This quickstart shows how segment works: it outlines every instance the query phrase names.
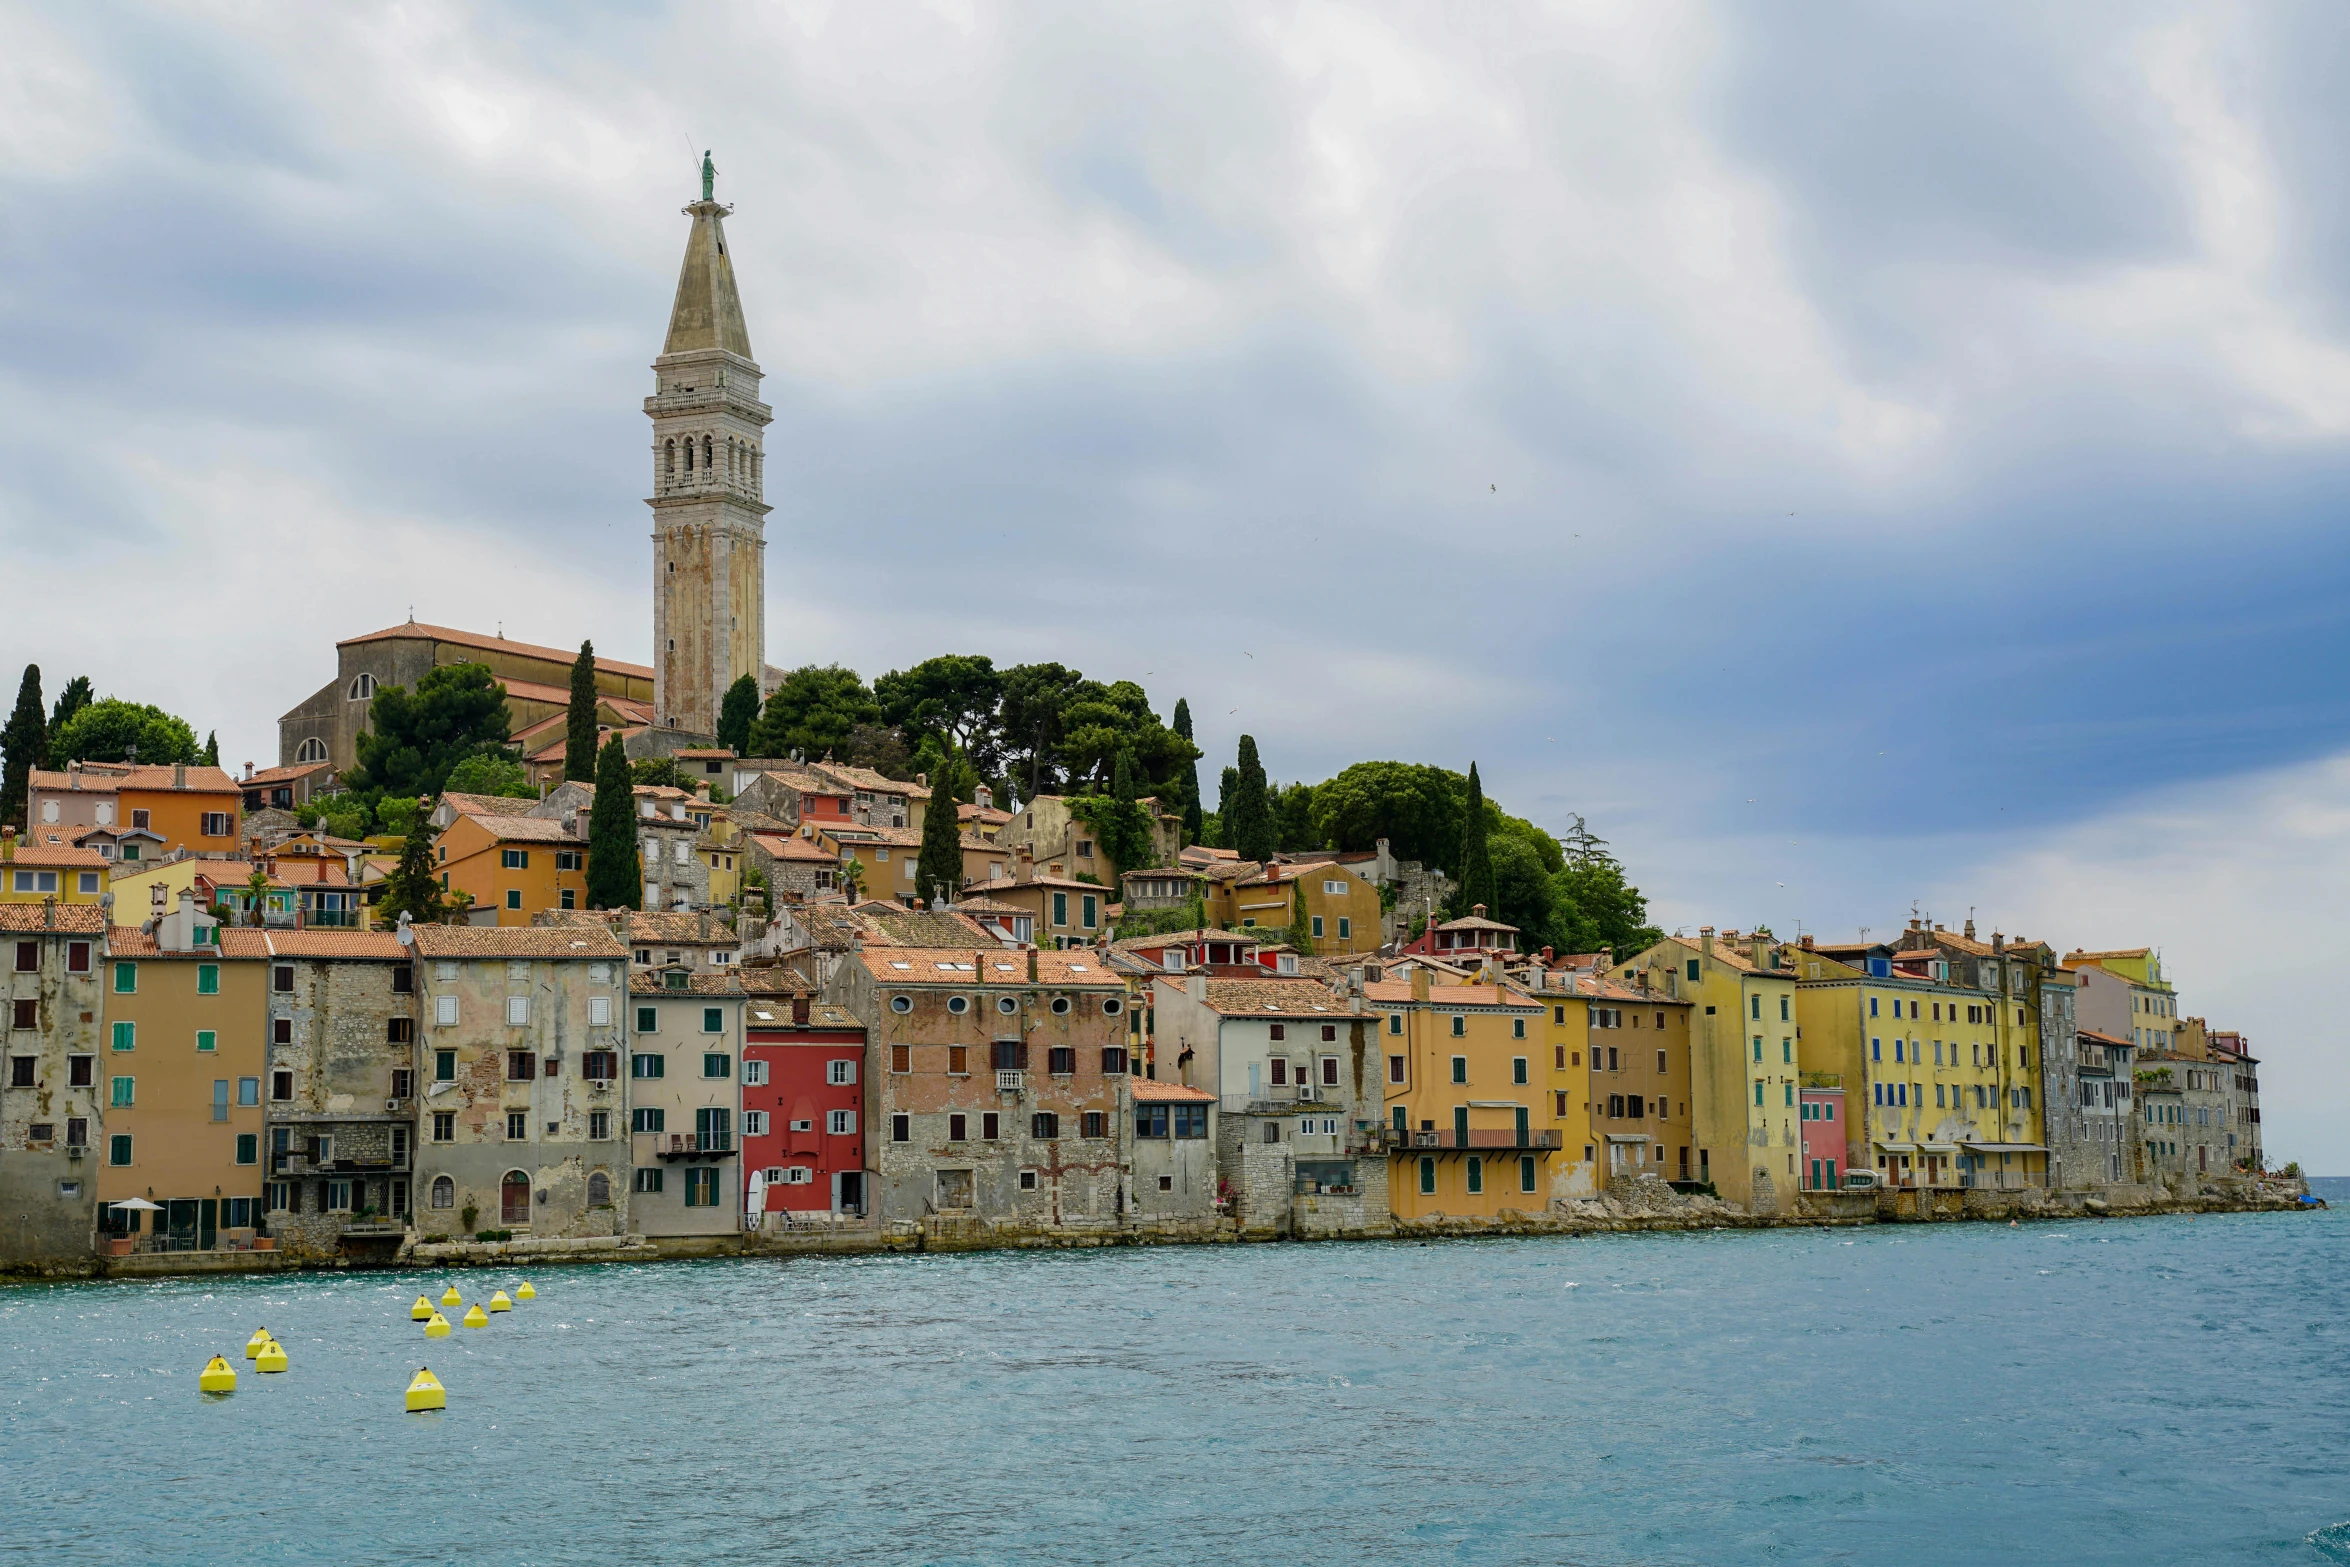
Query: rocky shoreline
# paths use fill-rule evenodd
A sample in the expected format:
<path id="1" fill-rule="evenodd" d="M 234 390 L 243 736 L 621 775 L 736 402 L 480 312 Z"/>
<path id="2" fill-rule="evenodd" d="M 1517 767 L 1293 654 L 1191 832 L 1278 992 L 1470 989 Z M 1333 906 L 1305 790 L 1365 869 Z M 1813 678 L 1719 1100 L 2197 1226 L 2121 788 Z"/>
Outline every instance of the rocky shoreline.
<path id="1" fill-rule="evenodd" d="M 1682 1195 L 1654 1183 L 1554 1205 L 1550 1212 L 1459 1219 L 1435 1218 L 1356 1229 L 1293 1234 L 1271 1229 L 1245 1231 L 1232 1221 L 1051 1230 L 965 1223 L 824 1228 L 734 1237 L 654 1238 L 630 1236 L 492 1241 L 407 1242 L 379 1257 L 317 1257 L 288 1252 L 162 1253 L 0 1270 L 0 1281 L 144 1279 L 268 1273 L 388 1271 L 435 1267 L 512 1267 L 721 1258 L 1106 1248 L 1119 1246 L 1248 1244 L 1289 1241 L 1421 1240 L 1853 1227 L 1882 1224 L 2038 1222 L 2319 1210 L 2301 1181 L 2235 1179 L 2188 1194 L 2147 1188 L 2120 1189 L 2107 1196 L 2024 1190 L 1899 1190 L 1876 1193 L 1805 1194 L 1794 1215 L 1757 1215 L 1705 1195 Z"/>

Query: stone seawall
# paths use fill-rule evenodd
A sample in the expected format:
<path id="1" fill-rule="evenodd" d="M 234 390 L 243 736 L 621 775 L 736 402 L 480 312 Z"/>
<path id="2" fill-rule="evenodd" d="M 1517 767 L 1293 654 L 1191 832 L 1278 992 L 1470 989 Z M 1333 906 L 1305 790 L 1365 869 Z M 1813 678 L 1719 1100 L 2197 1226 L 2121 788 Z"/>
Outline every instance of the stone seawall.
<path id="1" fill-rule="evenodd" d="M 1562 1201 L 1543 1211 L 1297 1228 L 1285 1236 L 1244 1229 L 1232 1219 L 1156 1220 L 1043 1229 L 969 1219 L 735 1236 L 650 1238 L 638 1236 L 407 1243 L 392 1255 L 324 1260 L 272 1252 L 172 1253 L 0 1266 L 0 1278 L 14 1281 L 364 1271 L 429 1267 L 516 1267 L 719 1258 L 1085 1249 L 1154 1245 L 1202 1245 L 1400 1239 L 1420 1240 L 1864 1226 L 1889 1223 L 2036 1222 L 2235 1213 L 2316 1211 L 2297 1191 L 2272 1182 L 2257 1190 L 2186 1197 L 2138 1191 L 2127 1199 L 2039 1191 L 1941 1190 L 1806 1194 L 1793 1216 L 1757 1215 L 1707 1196 L 1609 1196 Z"/>

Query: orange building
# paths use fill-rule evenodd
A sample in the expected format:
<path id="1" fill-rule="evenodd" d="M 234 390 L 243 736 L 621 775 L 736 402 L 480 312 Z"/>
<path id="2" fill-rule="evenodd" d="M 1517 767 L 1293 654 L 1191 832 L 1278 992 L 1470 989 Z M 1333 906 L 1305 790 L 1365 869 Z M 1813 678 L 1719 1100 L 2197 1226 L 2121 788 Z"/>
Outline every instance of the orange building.
<path id="1" fill-rule="evenodd" d="M 162 839 L 157 854 L 183 848 L 199 853 L 233 853 L 238 849 L 243 795 L 237 783 L 221 768 L 183 764 L 152 766 L 94 763 L 72 763 L 63 771 L 34 770 L 30 776 L 28 823 L 34 829 L 49 827 L 150 831 Z"/>
<path id="2" fill-rule="evenodd" d="M 587 909 L 586 877 L 587 847 L 565 821 L 523 816 L 459 815 L 439 834 L 434 851 L 444 891 L 470 894 L 473 907 L 495 909 L 497 925 L 529 926 L 538 911 Z"/>

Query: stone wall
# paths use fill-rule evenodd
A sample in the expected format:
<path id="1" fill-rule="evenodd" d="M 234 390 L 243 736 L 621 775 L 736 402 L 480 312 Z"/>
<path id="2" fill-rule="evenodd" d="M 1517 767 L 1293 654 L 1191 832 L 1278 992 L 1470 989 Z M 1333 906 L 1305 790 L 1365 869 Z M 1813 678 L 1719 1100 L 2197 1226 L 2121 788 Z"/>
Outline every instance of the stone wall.
<path id="1" fill-rule="evenodd" d="M 298 1256 L 338 1252 L 343 1228 L 365 1214 L 404 1219 L 414 1206 L 413 1162 L 416 1137 L 414 1009 L 410 965 L 404 956 L 394 960 L 321 958 L 274 961 L 268 1023 L 270 1036 L 263 1142 L 267 1193 L 286 1198 L 284 1207 L 265 1207 L 265 1221 L 281 1249 Z M 329 1205 L 330 1181 L 350 1183 L 349 1205 L 339 1210 Z M 331 1158 L 312 1156 L 321 1139 L 331 1139 Z M 394 1096 L 400 1072 L 409 1073 L 406 1096 Z M 277 989 L 276 974 L 290 975 L 292 989 Z M 279 1088 L 291 1086 L 291 1097 L 277 1098 Z"/>
<path id="2" fill-rule="evenodd" d="M 0 1068 L 0 1132 L 0 1264 L 17 1267 L 86 1262 L 94 1251 L 98 1167 L 103 1157 L 101 946 L 96 911 L 57 910 L 60 922 L 86 924 L 87 930 L 39 928 L 40 911 L 21 905 L 9 911 L 16 921 L 0 928 L 0 1038 L 6 1041 Z M 28 971 L 17 968 L 19 942 L 32 943 L 36 965 Z M 19 1002 L 32 1003 L 33 1027 L 14 1028 Z M 71 972 L 67 959 L 77 943 L 86 959 L 86 971 Z M 17 1087 L 20 1060 L 29 1062 L 30 1085 Z M 75 1120 L 83 1124 L 83 1142 L 69 1142 Z"/>

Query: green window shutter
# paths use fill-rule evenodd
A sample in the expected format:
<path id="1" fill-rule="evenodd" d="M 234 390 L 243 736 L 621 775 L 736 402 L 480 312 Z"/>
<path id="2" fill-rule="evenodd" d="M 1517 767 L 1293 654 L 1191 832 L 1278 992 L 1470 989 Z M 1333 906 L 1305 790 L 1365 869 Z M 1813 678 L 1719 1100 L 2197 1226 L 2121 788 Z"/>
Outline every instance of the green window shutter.
<path id="1" fill-rule="evenodd" d="M 723 1031 L 723 1012 L 721 1008 L 712 1007 L 704 1009 L 702 1030 L 706 1033 L 718 1033 Z"/>
<path id="2" fill-rule="evenodd" d="M 114 964 L 115 980 L 114 989 L 117 994 L 126 994 L 135 993 L 137 988 L 137 967 L 135 963 L 124 961 Z"/>
<path id="3" fill-rule="evenodd" d="M 1755 1085 L 1755 1105 L 1760 1108 L 1764 1102 L 1764 1085 L 1758 1081 Z"/>
<path id="4" fill-rule="evenodd" d="M 258 1134 L 245 1133 L 236 1135 L 236 1163 L 240 1165 L 249 1165 L 258 1163 Z"/>
<path id="5" fill-rule="evenodd" d="M 1423 1157 L 1419 1162 L 1419 1189 L 1423 1195 L 1432 1195 L 1435 1191 L 1435 1162 L 1433 1158 Z"/>
<path id="6" fill-rule="evenodd" d="M 132 1138 L 126 1134 L 119 1134 L 109 1137 L 109 1163 L 114 1166 L 129 1166 L 132 1162 Z"/>
<path id="7" fill-rule="evenodd" d="M 1467 1160 L 1467 1191 L 1473 1195 L 1483 1193 L 1483 1163 L 1481 1158 L 1473 1156 Z"/>
<path id="8" fill-rule="evenodd" d="M 657 1031 L 657 1011 L 654 1007 L 643 1006 L 636 1009 L 636 1028 L 638 1033 L 651 1033 Z"/>
<path id="9" fill-rule="evenodd" d="M 113 1050 L 125 1052 L 132 1051 L 135 1047 L 135 1021 L 117 1021 L 112 1024 L 111 1042 Z"/>
<path id="10" fill-rule="evenodd" d="M 135 1101 L 135 1078 L 127 1076 L 113 1076 L 110 1081 L 110 1106 L 119 1108 L 132 1106 Z"/>
<path id="11" fill-rule="evenodd" d="M 201 964 L 198 969 L 198 977 L 197 992 L 203 995 L 214 995 L 219 993 L 219 966 L 214 964 Z"/>
<path id="12" fill-rule="evenodd" d="M 1464 1106 L 1455 1106 L 1454 1111 L 1455 1147 L 1466 1148 L 1469 1142 L 1468 1109 Z"/>
<path id="13" fill-rule="evenodd" d="M 1793 1107 L 1795 1103 L 1795 1091 L 1794 1086 L 1791 1082 L 1785 1085 L 1785 1102 L 1788 1107 Z"/>
<path id="14" fill-rule="evenodd" d="M 1051 895 L 1052 913 L 1052 924 L 1057 927 L 1065 927 L 1067 923 L 1067 894 L 1060 892 L 1056 892 Z"/>
<path id="15" fill-rule="evenodd" d="M 196 1035 L 196 1049 L 200 1052 L 212 1052 L 216 1050 L 216 1031 L 208 1030 L 199 1030 Z"/>

